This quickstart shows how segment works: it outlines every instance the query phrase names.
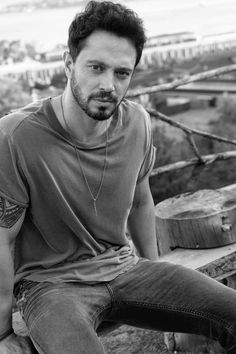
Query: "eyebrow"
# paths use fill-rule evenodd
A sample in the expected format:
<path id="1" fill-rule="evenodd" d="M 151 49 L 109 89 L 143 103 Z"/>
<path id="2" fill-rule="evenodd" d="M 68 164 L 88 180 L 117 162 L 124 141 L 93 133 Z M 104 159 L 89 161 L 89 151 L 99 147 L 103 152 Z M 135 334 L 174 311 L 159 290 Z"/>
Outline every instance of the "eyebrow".
<path id="1" fill-rule="evenodd" d="M 102 61 L 98 60 L 94 60 L 96 59 L 92 60 L 88 60 L 87 63 L 88 64 L 98 64 L 105 67 L 110 67 L 110 66 Z M 132 68 L 124 66 L 120 66 L 115 69 L 117 70 L 123 70 L 129 72 L 130 74 L 133 70 Z"/>

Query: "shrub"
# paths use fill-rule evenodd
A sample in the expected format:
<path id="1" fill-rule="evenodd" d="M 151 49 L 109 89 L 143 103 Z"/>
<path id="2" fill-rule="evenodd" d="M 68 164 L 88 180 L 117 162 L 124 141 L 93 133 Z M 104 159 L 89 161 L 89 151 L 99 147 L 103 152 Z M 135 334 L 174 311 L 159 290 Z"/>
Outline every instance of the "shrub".
<path id="1" fill-rule="evenodd" d="M 29 93 L 25 91 L 24 92 L 23 86 L 20 82 L 16 82 L 16 81 L 10 78 L 6 77 L 2 77 L 1 79 L 0 77 L 0 117 L 1 117 L 5 115 L 11 111 L 23 106 L 31 101 L 31 97 Z"/>

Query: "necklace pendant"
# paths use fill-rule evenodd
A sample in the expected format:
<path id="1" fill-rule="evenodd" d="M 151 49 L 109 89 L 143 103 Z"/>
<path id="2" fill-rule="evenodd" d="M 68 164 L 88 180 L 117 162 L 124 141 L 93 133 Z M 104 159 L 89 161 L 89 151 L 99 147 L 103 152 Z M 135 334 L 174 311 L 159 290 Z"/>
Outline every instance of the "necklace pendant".
<path id="1" fill-rule="evenodd" d="M 97 212 L 96 201 L 97 200 L 93 200 L 93 204 L 96 217 L 98 216 Z"/>
<path id="2" fill-rule="evenodd" d="M 75 143 L 74 142 L 74 138 L 71 134 L 66 119 L 63 106 L 63 97 L 61 94 L 61 110 L 64 123 L 66 129 L 69 135 L 74 148 L 76 157 L 78 161 L 82 175 L 84 179 L 85 184 L 87 188 L 91 198 L 93 201 L 93 206 L 96 217 L 98 216 L 96 202 L 98 199 L 104 182 L 107 165 L 108 147 L 108 131 L 107 120 L 106 123 L 106 137 L 105 154 L 104 161 L 101 178 L 100 183 L 98 187 L 97 193 L 93 193 L 93 192 L 90 186 L 81 162 L 80 155 L 77 147 Z"/>

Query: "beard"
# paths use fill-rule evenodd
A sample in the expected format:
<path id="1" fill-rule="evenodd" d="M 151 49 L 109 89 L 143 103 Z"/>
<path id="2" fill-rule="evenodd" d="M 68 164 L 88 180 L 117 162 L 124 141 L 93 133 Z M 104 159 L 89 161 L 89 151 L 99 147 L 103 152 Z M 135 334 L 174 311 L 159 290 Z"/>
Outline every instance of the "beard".
<path id="1" fill-rule="evenodd" d="M 119 104 L 117 97 L 113 93 L 104 91 L 97 92 L 90 95 L 86 98 L 83 96 L 82 91 L 75 77 L 74 72 L 72 72 L 70 83 L 71 90 L 74 98 L 82 110 L 90 117 L 95 120 L 99 121 L 103 121 L 109 119 L 113 115 L 117 108 Z M 90 108 L 89 103 L 93 100 L 100 100 L 98 107 L 94 108 L 95 109 Z M 103 106 L 102 101 L 103 99 L 111 103 L 112 107 L 109 109 L 105 103 Z"/>

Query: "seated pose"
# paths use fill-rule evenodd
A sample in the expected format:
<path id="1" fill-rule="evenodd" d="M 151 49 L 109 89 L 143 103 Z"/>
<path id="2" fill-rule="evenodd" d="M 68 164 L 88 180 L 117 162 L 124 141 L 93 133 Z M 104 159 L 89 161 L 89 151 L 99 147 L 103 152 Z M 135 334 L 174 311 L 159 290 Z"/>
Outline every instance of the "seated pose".
<path id="1" fill-rule="evenodd" d="M 97 331 L 104 322 L 116 322 L 161 331 L 185 332 L 205 335 L 219 341 L 227 353 L 236 353 L 236 292 L 198 272 L 179 266 L 159 261 L 155 231 L 154 205 L 149 186 L 149 177 L 155 158 L 155 150 L 152 143 L 150 118 L 142 106 L 124 98 L 136 66 L 139 62 L 145 42 L 145 34 L 142 21 L 133 11 L 118 3 L 90 1 L 82 13 L 77 14 L 69 28 L 68 51 L 64 53 L 65 72 L 68 80 L 63 94 L 38 101 L 0 119 L 0 353 L 27 353 L 23 347 L 32 345 L 36 353 L 44 354 L 104 354 L 104 349 L 97 336 Z M 28 328 L 31 345 L 12 331 L 12 302 L 13 292 L 20 311 Z"/>

